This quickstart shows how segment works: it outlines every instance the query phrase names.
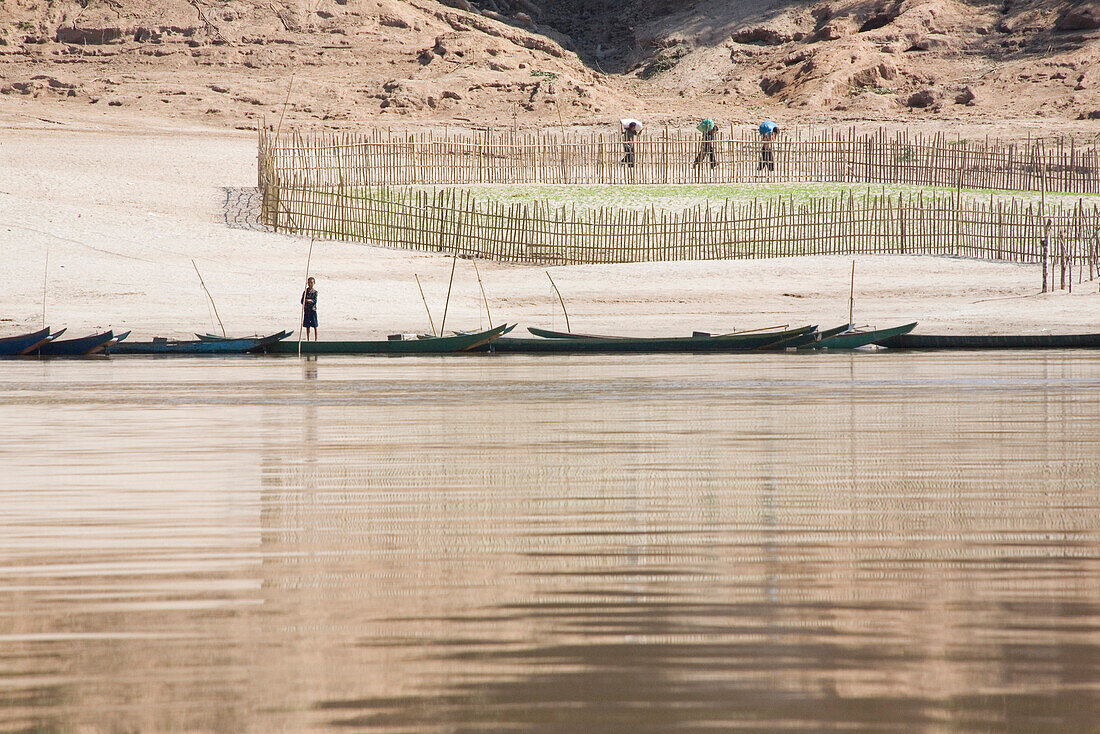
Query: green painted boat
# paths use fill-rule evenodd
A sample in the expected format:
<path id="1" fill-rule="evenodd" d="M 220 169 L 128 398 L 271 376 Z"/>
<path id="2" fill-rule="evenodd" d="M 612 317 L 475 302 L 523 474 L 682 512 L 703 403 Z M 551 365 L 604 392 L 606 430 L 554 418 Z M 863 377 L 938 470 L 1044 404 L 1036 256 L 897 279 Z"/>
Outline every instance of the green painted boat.
<path id="1" fill-rule="evenodd" d="M 806 350 L 815 349 L 845 350 L 854 349 L 876 343 L 876 342 L 907 334 L 917 326 L 917 321 L 893 328 L 868 331 L 845 331 L 798 348 Z"/>
<path id="2" fill-rule="evenodd" d="M 528 327 L 528 331 L 533 335 L 541 338 L 556 339 L 621 339 L 629 337 L 606 335 L 599 335 L 564 332 L 543 329 L 536 327 Z"/>
<path id="3" fill-rule="evenodd" d="M 281 340 L 286 338 L 292 336 L 294 332 L 286 330 L 270 335 L 256 335 L 237 337 L 227 337 L 208 333 L 202 334 L 196 333 L 195 335 L 199 341 L 235 341 L 243 339 L 272 339 Z"/>
<path id="4" fill-rule="evenodd" d="M 815 342 L 835 336 L 847 330 L 850 326 L 847 324 L 822 331 L 814 330 L 810 332 L 792 337 L 756 348 L 760 351 L 778 351 L 788 349 L 794 349 L 813 344 Z"/>
<path id="5" fill-rule="evenodd" d="M 486 331 L 458 334 L 451 336 L 363 341 L 301 341 L 301 355 L 408 354 L 450 354 L 474 351 L 485 347 L 515 326 L 505 324 Z M 265 347 L 264 351 L 269 354 L 281 354 L 298 355 L 299 341 L 278 341 Z"/>
<path id="6" fill-rule="evenodd" d="M 214 356 L 235 355 L 261 352 L 284 337 L 281 333 L 266 337 L 218 340 L 213 341 L 195 340 L 177 340 L 158 337 L 146 342 L 122 342 L 108 343 L 105 348 L 105 353 L 112 355 L 207 355 Z"/>
<path id="7" fill-rule="evenodd" d="M 603 335 L 563 332 L 532 327 L 526 329 L 533 335 L 543 338 L 556 339 L 629 339 L 642 337 L 630 337 L 619 335 Z M 781 326 L 716 334 L 709 332 L 693 331 L 692 338 L 702 338 L 725 337 L 741 335 L 748 333 L 777 333 L 784 330 L 785 326 Z"/>
<path id="8" fill-rule="evenodd" d="M 880 339 L 877 344 L 893 349 L 930 350 L 1017 350 L 1100 349 L 1100 334 L 1040 334 L 1018 335 L 942 335 L 910 334 Z"/>
<path id="9" fill-rule="evenodd" d="M 633 338 L 625 337 L 606 338 L 594 337 L 564 338 L 502 338 L 494 340 L 488 347 L 489 351 L 501 353 L 523 353 L 527 354 L 544 353 L 573 354 L 598 353 L 672 353 L 749 351 L 762 346 L 812 332 L 815 326 L 807 326 L 776 332 L 760 332 L 704 337 Z"/>

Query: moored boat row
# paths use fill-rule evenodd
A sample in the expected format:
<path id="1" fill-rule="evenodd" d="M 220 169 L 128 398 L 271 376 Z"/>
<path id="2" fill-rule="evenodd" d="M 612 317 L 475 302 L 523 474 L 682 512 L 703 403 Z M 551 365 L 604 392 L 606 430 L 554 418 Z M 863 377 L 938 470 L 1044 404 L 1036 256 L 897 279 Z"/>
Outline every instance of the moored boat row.
<path id="1" fill-rule="evenodd" d="M 687 337 L 639 337 L 562 332 L 530 327 L 531 337 L 508 337 L 515 325 L 506 324 L 484 331 L 455 333 L 447 336 L 397 335 L 381 340 L 288 341 L 293 332 L 284 330 L 267 336 L 229 337 L 201 334 L 194 340 L 157 338 L 147 341 L 127 341 L 129 331 L 117 335 L 110 331 L 73 339 L 59 339 L 65 329 L 53 332 L 48 328 L 0 339 L 0 356 L 82 356 L 96 354 L 123 355 L 210 355 L 265 354 L 278 355 L 453 354 L 470 352 L 516 354 L 726 353 L 730 352 L 851 350 L 871 346 L 908 350 L 1057 349 L 1100 349 L 1100 334 L 1028 335 L 927 335 L 910 333 L 918 326 L 915 322 L 884 329 L 855 328 L 849 324 L 822 330 L 813 325 L 752 330 L 722 334 L 699 332 Z"/>

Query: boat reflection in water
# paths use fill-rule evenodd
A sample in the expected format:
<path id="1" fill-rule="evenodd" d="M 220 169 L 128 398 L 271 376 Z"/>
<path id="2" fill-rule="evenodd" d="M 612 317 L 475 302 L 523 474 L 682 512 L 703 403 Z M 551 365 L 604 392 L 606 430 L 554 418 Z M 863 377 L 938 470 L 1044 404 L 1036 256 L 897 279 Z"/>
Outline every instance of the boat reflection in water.
<path id="1" fill-rule="evenodd" d="M 285 359 L 15 365 L 0 376 L 0 417 L 27 440 L 0 447 L 7 478 L 0 507 L 1 730 L 313 731 L 371 726 L 383 731 L 702 731 L 706 730 L 1087 731 L 1100 716 L 1097 706 L 1100 527 L 1097 492 L 1100 366 L 1079 353 L 1028 358 L 879 352 L 874 354 L 563 357 L 374 360 L 322 357 L 303 366 Z"/>

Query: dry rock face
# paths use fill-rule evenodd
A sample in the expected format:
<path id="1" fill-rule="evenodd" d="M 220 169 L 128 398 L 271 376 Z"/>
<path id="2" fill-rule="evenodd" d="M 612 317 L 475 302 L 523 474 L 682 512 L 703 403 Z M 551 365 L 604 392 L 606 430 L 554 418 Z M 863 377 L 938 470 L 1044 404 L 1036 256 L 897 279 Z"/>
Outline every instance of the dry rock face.
<path id="1" fill-rule="evenodd" d="M 555 105 L 568 106 L 572 114 L 604 117 L 629 104 L 629 96 L 558 41 L 569 41 L 550 27 L 534 32 L 535 24 L 501 14 L 463 11 L 461 2 L 447 5 L 431 0 L 131 0 L 125 3 L 114 0 L 7 0 L 0 7 L 0 93 L 26 99 L 67 98 L 72 102 L 205 117 L 251 128 L 263 117 L 278 117 L 294 77 L 287 117 L 337 125 L 383 116 L 474 120 L 490 115 L 506 123 L 519 116 L 556 114 Z M 549 110 L 541 109 L 548 78 L 557 81 Z M 67 80 L 62 86 L 42 77 Z"/>
<path id="2" fill-rule="evenodd" d="M 202 117 L 244 127 L 279 115 L 294 77 L 286 114 L 290 119 L 339 126 L 374 120 L 507 124 L 605 123 L 627 114 L 647 114 L 652 121 L 770 111 L 790 117 L 823 115 L 903 119 L 941 115 L 1033 115 L 1084 119 L 1100 107 L 1100 4 L 1094 0 L 824 0 L 801 3 L 752 0 L 286 0 L 5 0 L 0 7 L 0 94 L 47 103 L 97 105 Z"/>
<path id="3" fill-rule="evenodd" d="M 1090 70 L 1100 67 L 1100 33 L 1095 22 L 1100 3 L 1035 0 L 989 3 L 970 0 L 837 0 L 810 4 L 726 3 L 725 14 L 716 9 L 696 37 L 685 35 L 684 28 L 694 24 L 691 14 L 665 21 L 671 32 L 697 47 L 721 44 L 729 51 L 729 66 L 695 62 L 690 54 L 656 82 L 690 96 L 699 88 L 725 87 L 756 104 L 792 109 L 846 111 L 872 116 L 959 114 L 967 107 L 980 114 L 1001 112 L 1010 115 L 1058 115 L 1059 106 L 1070 116 L 1097 106 L 1088 86 Z M 659 42 L 661 29 L 650 27 Z"/>

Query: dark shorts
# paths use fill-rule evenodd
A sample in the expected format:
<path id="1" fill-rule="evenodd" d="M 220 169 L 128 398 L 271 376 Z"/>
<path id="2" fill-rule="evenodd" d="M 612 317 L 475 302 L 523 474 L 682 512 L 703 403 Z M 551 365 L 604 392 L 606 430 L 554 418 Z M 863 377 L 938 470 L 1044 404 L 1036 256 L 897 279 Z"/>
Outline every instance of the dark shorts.
<path id="1" fill-rule="evenodd" d="M 304 310 L 302 328 L 317 328 L 318 326 L 317 312 L 314 310 Z"/>

